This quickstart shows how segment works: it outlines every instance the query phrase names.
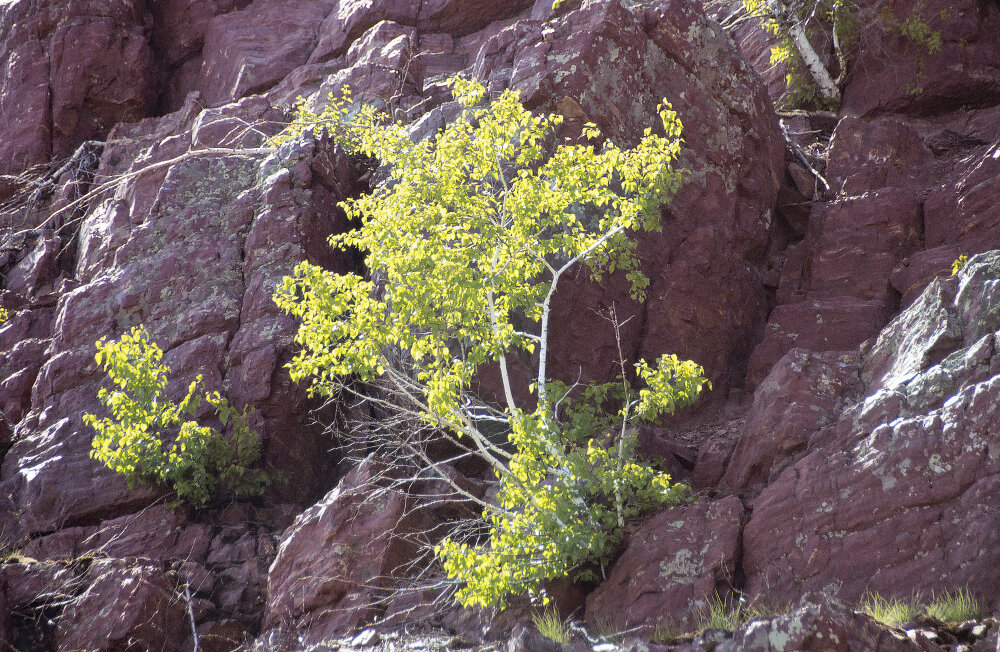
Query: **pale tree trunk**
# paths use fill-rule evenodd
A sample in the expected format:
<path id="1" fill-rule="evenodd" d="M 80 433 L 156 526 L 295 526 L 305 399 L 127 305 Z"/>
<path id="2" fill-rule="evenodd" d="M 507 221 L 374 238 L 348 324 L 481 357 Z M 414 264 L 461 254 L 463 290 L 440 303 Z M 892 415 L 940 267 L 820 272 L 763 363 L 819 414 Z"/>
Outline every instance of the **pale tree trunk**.
<path id="1" fill-rule="evenodd" d="M 803 26 L 803 21 L 799 20 L 797 15 L 783 3 L 778 0 L 770 0 L 767 4 L 769 10 L 778 21 L 787 28 L 790 37 L 812 78 L 824 98 L 835 103 L 839 103 L 841 98 L 839 87 L 829 72 L 810 42 Z"/>

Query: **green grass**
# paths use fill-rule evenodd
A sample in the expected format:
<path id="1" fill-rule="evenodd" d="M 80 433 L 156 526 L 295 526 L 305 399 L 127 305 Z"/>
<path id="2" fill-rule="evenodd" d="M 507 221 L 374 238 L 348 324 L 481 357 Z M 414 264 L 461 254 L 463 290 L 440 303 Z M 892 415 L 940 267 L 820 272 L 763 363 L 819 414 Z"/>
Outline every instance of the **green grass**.
<path id="1" fill-rule="evenodd" d="M 958 623 L 968 620 L 982 619 L 987 614 L 974 595 L 965 587 L 953 591 L 947 590 L 940 593 L 932 593 L 930 602 L 924 602 L 919 594 L 912 595 L 908 598 L 886 598 L 876 593 L 870 592 L 866 594 L 859 606 L 860 611 L 889 626 L 899 627 L 913 621 L 919 616 L 923 615 L 945 623 Z"/>
<path id="2" fill-rule="evenodd" d="M 696 622 L 696 631 L 703 631 L 707 629 L 714 629 L 732 632 L 742 627 L 751 621 L 770 617 L 789 611 L 789 605 L 775 605 L 762 602 L 747 602 L 741 599 L 729 597 L 723 598 L 716 594 L 698 614 Z"/>
<path id="3" fill-rule="evenodd" d="M 549 609 L 542 613 L 536 613 L 531 617 L 535 626 L 542 635 L 562 645 L 568 645 L 570 641 L 570 636 L 567 625 L 560 617 L 558 613 L 555 609 Z"/>
<path id="4" fill-rule="evenodd" d="M 925 613 L 929 616 L 946 623 L 958 623 L 968 620 L 978 620 L 986 615 L 985 610 L 980 605 L 978 601 L 967 588 L 961 588 L 953 592 L 947 590 L 939 594 L 932 594 L 931 601 L 925 606 Z"/>
<path id="5" fill-rule="evenodd" d="M 912 621 L 921 613 L 923 609 L 918 596 L 914 595 L 904 599 L 896 598 L 886 598 L 874 592 L 868 592 L 858 607 L 861 612 L 884 624 L 894 627 L 898 627 Z"/>
<path id="6" fill-rule="evenodd" d="M 671 643 L 685 634 L 678 626 L 671 621 L 659 623 L 651 637 L 651 642 L 658 643 Z"/>

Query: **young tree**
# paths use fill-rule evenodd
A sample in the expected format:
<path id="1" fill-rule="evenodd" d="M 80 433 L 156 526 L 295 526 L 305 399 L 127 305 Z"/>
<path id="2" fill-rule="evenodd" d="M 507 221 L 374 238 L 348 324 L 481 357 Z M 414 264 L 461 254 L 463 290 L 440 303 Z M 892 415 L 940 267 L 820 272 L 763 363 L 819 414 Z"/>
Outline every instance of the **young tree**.
<path id="1" fill-rule="evenodd" d="M 759 20 L 766 29 L 780 40 L 772 50 L 771 64 L 785 61 L 791 70 L 786 77 L 787 84 L 795 102 L 815 93 L 825 104 L 838 107 L 842 98 L 840 88 L 846 74 L 847 60 L 844 33 L 853 30 L 856 7 L 851 0 L 742 0 L 742 6 L 746 16 Z M 813 45 L 807 33 L 807 24 L 812 18 L 830 26 L 830 37 L 840 70 L 838 75 L 834 77 Z M 808 77 L 803 78 L 796 69 L 802 67 Z"/>
<path id="2" fill-rule="evenodd" d="M 432 139 L 413 144 L 402 124 L 382 124 L 371 106 L 351 115 L 345 103 L 333 100 L 319 116 L 300 107 L 295 126 L 285 137 L 312 126 L 329 125 L 353 151 L 390 164 L 389 178 L 371 193 L 341 204 L 359 228 L 331 238 L 331 246 L 363 250 L 372 276 L 338 275 L 304 262 L 279 287 L 274 300 L 302 322 L 296 338 L 302 349 L 289 365 L 293 379 L 309 381 L 312 394 L 331 397 L 345 390 L 351 377 L 383 384 L 392 393 L 392 401 L 370 395 L 381 406 L 404 406 L 428 425 L 472 449 L 491 466 L 501 484 L 498 502 L 479 501 L 490 524 L 489 544 L 447 539 L 436 548 L 448 574 L 464 585 L 456 595 L 463 604 L 503 605 L 510 595 L 539 592 L 542 581 L 609 554 L 626 519 L 644 509 L 682 501 L 687 490 L 666 475 L 634 460 L 635 442 L 626 426 L 693 402 L 706 382 L 700 366 L 664 354 L 653 366 L 641 361 L 633 373 L 647 385 L 635 392 L 624 377 L 618 383 L 567 386 L 548 377 L 551 301 L 566 273 L 583 264 L 596 276 L 622 270 L 631 282 L 634 295 L 641 299 L 649 281 L 640 271 L 628 230 L 660 229 L 660 206 L 679 189 L 682 174 L 672 166 L 680 150 L 681 123 L 665 103 L 659 110 L 662 135 L 648 128 L 638 146 L 625 150 L 608 141 L 597 148 L 598 130 L 588 123 L 583 132 L 590 144 L 551 146 L 560 116 L 534 116 L 519 104 L 517 92 L 506 91 L 488 108 L 479 107 L 485 91 L 476 82 L 454 79 L 454 94 L 466 112 Z M 536 407 L 529 411 L 517 403 L 506 356 L 516 350 L 536 354 Z M 499 366 L 505 406 L 494 408 L 468 391 L 476 372 L 489 363 Z M 447 479 L 437 460 L 414 448 L 421 461 Z M 507 433 L 508 445 L 496 444 L 489 434 L 499 428 Z"/>

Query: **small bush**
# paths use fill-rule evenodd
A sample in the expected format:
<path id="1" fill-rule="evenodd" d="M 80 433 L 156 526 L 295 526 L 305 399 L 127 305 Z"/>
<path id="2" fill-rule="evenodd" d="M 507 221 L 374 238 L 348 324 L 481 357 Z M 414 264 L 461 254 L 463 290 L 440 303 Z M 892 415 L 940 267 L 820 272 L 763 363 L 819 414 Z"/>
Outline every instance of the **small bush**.
<path id="1" fill-rule="evenodd" d="M 915 11 L 904 19 L 897 18 L 890 7 L 886 6 L 879 12 L 879 19 L 886 28 L 914 44 L 926 49 L 927 53 L 933 55 L 940 51 L 943 44 L 941 32 L 930 27 L 920 12 Z M 941 17 L 946 18 L 946 14 Z"/>
<path id="2" fill-rule="evenodd" d="M 83 415 L 84 422 L 96 431 L 90 456 L 127 477 L 129 486 L 157 482 L 168 484 L 176 492 L 178 500 L 200 507 L 206 504 L 219 486 L 227 486 L 238 496 L 260 495 L 270 480 L 264 472 L 250 468 L 260 457 L 260 446 L 257 436 L 249 427 L 247 409 L 237 411 L 217 392 L 203 394 L 201 376 L 191 383 L 183 400 L 175 404 L 165 399 L 162 394 L 167 384 L 168 367 L 161 365 L 162 351 L 150 338 L 143 327 L 135 327 L 118 341 L 98 340 L 96 358 L 117 389 L 100 389 L 98 399 L 111 411 L 112 419 L 101 419 L 91 414 Z M 229 441 L 214 428 L 200 425 L 194 419 L 202 400 L 214 407 L 223 427 L 231 423 L 232 431 Z"/>
<path id="3" fill-rule="evenodd" d="M 968 255 L 961 255 L 953 262 L 951 267 L 952 275 L 956 275 L 965 268 L 968 262 Z"/>

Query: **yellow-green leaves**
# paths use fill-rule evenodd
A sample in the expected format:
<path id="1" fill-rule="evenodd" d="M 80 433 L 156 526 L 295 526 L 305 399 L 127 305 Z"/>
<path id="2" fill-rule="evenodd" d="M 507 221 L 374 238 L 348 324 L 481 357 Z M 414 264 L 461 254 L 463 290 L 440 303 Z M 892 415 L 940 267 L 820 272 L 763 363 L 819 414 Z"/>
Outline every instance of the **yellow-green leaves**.
<path id="1" fill-rule="evenodd" d="M 960 255 L 952 264 L 951 268 L 952 272 L 952 275 L 957 275 L 960 271 L 964 269 L 968 262 L 968 255 Z"/>
<path id="2" fill-rule="evenodd" d="M 318 116 L 301 107 L 290 133 L 321 126 L 338 135 L 349 150 L 391 165 L 388 179 L 370 193 L 340 204 L 358 228 L 331 238 L 331 246 L 363 251 L 371 276 L 339 275 L 304 262 L 277 288 L 276 303 L 301 322 L 295 341 L 302 347 L 289 366 L 293 379 L 310 382 L 311 393 L 334 398 L 349 376 L 370 382 L 389 372 L 395 390 L 432 426 L 470 437 L 501 480 L 498 505 L 484 514 L 492 529 L 487 547 L 446 538 L 436 550 L 448 574 L 463 585 L 456 597 L 466 605 L 502 605 L 512 594 L 538 593 L 542 582 L 608 557 L 625 521 L 644 510 L 681 501 L 688 491 L 664 474 L 635 460 L 635 442 L 624 429 L 638 418 L 652 418 L 694 401 L 704 382 L 700 366 L 664 356 L 654 370 L 643 364 L 637 371 L 648 387 L 638 394 L 622 383 L 583 386 L 574 393 L 546 376 L 550 302 L 564 273 L 580 265 L 594 274 L 624 272 L 636 297 L 642 298 L 649 283 L 639 267 L 630 233 L 660 228 L 660 207 L 679 189 L 683 174 L 673 166 L 680 152 L 681 123 L 666 102 L 658 108 L 658 121 L 631 150 L 604 141 L 596 125 L 585 124 L 582 144 L 557 143 L 560 115 L 534 115 L 519 104 L 517 92 L 507 90 L 486 108 L 481 84 L 454 78 L 452 91 L 465 112 L 432 139 L 413 143 L 403 125 L 387 122 L 369 107 L 347 108 L 347 100 L 335 100 Z M 507 419 L 510 448 L 496 449 L 476 428 L 469 388 L 476 371 L 488 363 L 500 367 L 507 406 L 493 421 Z M 514 353 L 537 355 L 537 409 L 526 413 L 515 405 L 505 358 Z"/>
<path id="3" fill-rule="evenodd" d="M 649 282 L 637 267 L 633 245 L 624 231 L 659 227 L 659 206 L 678 189 L 682 175 L 672 167 L 680 147 L 680 123 L 666 105 L 659 115 L 666 136 L 648 132 L 636 148 L 626 151 L 608 143 L 598 152 L 593 145 L 551 146 L 560 115 L 534 116 L 519 104 L 517 93 L 508 91 L 487 108 L 477 108 L 485 90 L 478 83 L 458 78 L 452 81 L 456 97 L 468 111 L 431 141 L 412 144 L 401 124 L 380 125 L 371 107 L 350 113 L 343 101 L 333 101 L 321 115 L 310 117 L 302 106 L 292 130 L 333 121 L 332 131 L 345 135 L 354 150 L 392 164 L 391 180 L 370 194 L 348 200 L 341 205 L 361 227 L 331 239 L 332 246 L 364 250 L 370 268 L 385 276 L 376 301 L 374 285 L 357 277 L 336 275 L 302 263 L 279 289 L 276 299 L 281 308 L 303 321 L 296 340 L 303 348 L 290 367 L 295 379 L 311 378 L 311 392 L 329 395 L 337 377 L 350 373 L 369 378 L 386 363 L 382 358 L 387 347 L 401 347 L 421 365 L 433 408 L 447 414 L 454 408 L 458 396 L 448 388 L 465 388 L 476 368 L 514 349 L 533 349 L 536 340 L 513 324 L 515 314 L 539 320 L 541 304 L 554 281 L 552 271 L 575 259 L 595 272 L 624 270 L 640 298 Z M 461 356 L 452 351 L 456 342 L 464 343 Z M 596 126 L 587 130 L 596 139 Z"/>
<path id="4" fill-rule="evenodd" d="M 167 384 L 169 368 L 161 364 L 162 351 L 150 338 L 143 327 L 135 327 L 118 341 L 98 340 L 95 359 L 108 375 L 117 389 L 100 389 L 98 397 L 113 416 L 109 419 L 101 419 L 91 414 L 84 415 L 83 421 L 96 431 L 92 445 L 91 457 L 100 461 L 113 470 L 127 476 L 130 489 L 136 483 L 164 482 L 174 488 L 179 500 L 199 507 L 206 504 L 220 484 L 229 487 L 237 496 L 260 495 L 269 481 L 264 472 L 249 468 L 259 459 L 260 447 L 257 435 L 250 430 L 247 409 L 237 411 L 217 392 L 204 395 L 204 400 L 215 408 L 223 426 L 231 424 L 231 434 L 228 440 L 215 429 L 199 425 L 194 419 L 202 399 L 201 376 L 189 385 L 187 395 L 176 405 L 161 396 Z"/>

